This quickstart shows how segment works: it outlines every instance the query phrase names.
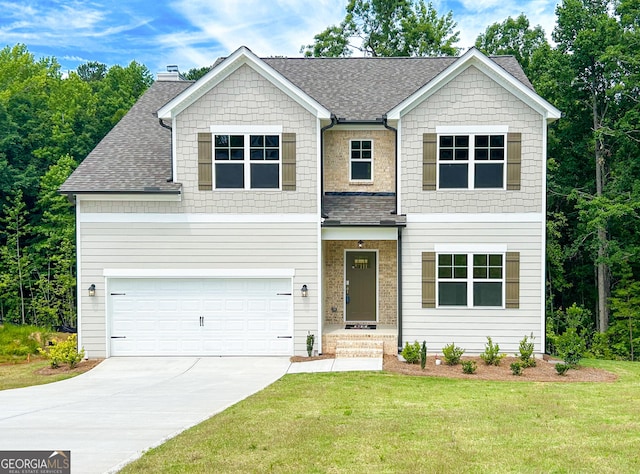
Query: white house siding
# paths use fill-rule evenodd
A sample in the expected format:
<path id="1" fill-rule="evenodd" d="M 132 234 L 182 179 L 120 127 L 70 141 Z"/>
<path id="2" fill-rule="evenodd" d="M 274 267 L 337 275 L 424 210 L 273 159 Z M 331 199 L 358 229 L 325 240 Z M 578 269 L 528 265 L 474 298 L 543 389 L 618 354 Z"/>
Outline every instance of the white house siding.
<path id="1" fill-rule="evenodd" d="M 536 352 L 542 352 L 542 315 L 544 298 L 541 279 L 543 274 L 542 261 L 542 222 L 505 222 L 497 219 L 493 222 L 488 217 L 485 223 L 411 223 L 403 232 L 403 283 L 402 294 L 403 342 L 426 341 L 429 352 L 441 352 L 442 347 L 453 342 L 470 353 L 483 352 L 487 335 L 500 345 L 501 351 L 513 354 L 518 349 L 519 341 L 526 335 L 534 334 Z M 421 253 L 435 250 L 435 246 L 449 244 L 479 245 L 486 244 L 505 245 L 508 252 L 520 252 L 520 309 L 421 308 Z"/>
<path id="2" fill-rule="evenodd" d="M 81 342 L 91 358 L 106 357 L 107 344 L 104 269 L 123 269 L 202 270 L 227 269 L 231 270 L 252 269 L 293 269 L 294 335 L 294 349 L 296 354 L 306 353 L 306 336 L 308 331 L 317 332 L 318 296 L 317 266 L 318 251 L 317 224 L 312 222 L 297 222 L 293 220 L 253 223 L 200 222 L 185 223 L 176 222 L 171 214 L 156 214 L 151 217 L 144 215 L 137 223 L 135 214 L 91 213 L 82 213 L 80 220 L 80 238 L 79 245 L 81 275 L 80 288 L 85 289 L 95 283 L 97 291 L 95 297 L 88 297 L 85 290 L 80 292 L 81 318 L 80 322 Z M 90 208 L 117 209 L 121 204 L 80 201 L 79 206 Z M 299 289 L 305 283 L 310 289 L 309 297 L 301 299 Z"/>
<path id="3" fill-rule="evenodd" d="M 316 118 L 283 92 L 247 65 L 243 65 L 222 82 L 177 116 L 175 124 L 176 129 L 177 181 L 183 184 L 183 204 L 187 212 L 248 213 L 317 212 L 317 123 Z M 277 125 L 283 127 L 283 132 L 296 133 L 296 191 L 252 191 L 244 190 L 198 191 L 197 167 L 197 134 L 210 131 L 210 126 L 245 125 Z"/>
<path id="4" fill-rule="evenodd" d="M 540 212 L 543 206 L 543 182 L 545 161 L 543 155 L 543 133 L 541 116 L 475 67 L 470 67 L 402 118 L 401 129 L 401 196 L 403 213 L 485 213 Z M 474 190 L 454 191 L 422 191 L 422 159 L 423 133 L 436 133 L 436 126 L 475 126 L 504 125 L 509 126 L 509 132 L 522 132 L 522 160 L 521 191 Z"/>

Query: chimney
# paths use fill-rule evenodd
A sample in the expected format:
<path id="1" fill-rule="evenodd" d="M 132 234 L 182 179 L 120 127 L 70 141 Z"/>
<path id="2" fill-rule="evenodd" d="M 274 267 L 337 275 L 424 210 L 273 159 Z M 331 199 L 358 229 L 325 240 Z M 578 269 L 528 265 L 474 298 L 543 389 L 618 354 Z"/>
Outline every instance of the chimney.
<path id="1" fill-rule="evenodd" d="M 161 72 L 157 73 L 157 81 L 181 81 L 185 80 L 184 76 L 180 73 L 177 65 L 168 65 L 166 68 L 167 72 Z"/>

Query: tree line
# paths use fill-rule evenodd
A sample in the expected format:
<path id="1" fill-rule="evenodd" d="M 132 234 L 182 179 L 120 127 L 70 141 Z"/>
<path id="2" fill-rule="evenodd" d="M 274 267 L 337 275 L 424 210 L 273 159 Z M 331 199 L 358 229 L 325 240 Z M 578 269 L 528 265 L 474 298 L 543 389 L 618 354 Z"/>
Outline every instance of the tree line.
<path id="1" fill-rule="evenodd" d="M 633 358 L 640 342 L 640 103 L 640 6 L 636 0 L 564 0 L 556 7 L 556 23 L 549 42 L 541 26 L 531 26 L 525 14 L 490 25 L 477 38 L 475 46 L 488 55 L 515 55 L 538 93 L 564 112 L 563 118 L 550 126 L 548 136 L 547 188 L 547 243 L 546 294 L 548 350 L 553 351 L 555 338 L 569 329 L 579 331 L 593 356 Z M 70 204 L 54 190 L 152 82 L 147 68 L 133 62 L 126 68 L 89 63 L 63 78 L 54 59 L 35 60 L 22 45 L 0 51 L 0 197 L 3 203 L 0 219 L 4 247 L 0 259 L 0 316 L 11 321 L 51 324 L 75 323 L 73 216 Z M 452 12 L 442 15 L 422 0 L 348 0 L 344 20 L 316 34 L 313 43 L 300 48 L 306 56 L 343 57 L 352 55 L 385 56 L 459 55 L 460 49 L 454 46 L 459 36 Z M 191 69 L 185 76 L 196 80 L 211 68 Z"/>
<path id="2" fill-rule="evenodd" d="M 90 62 L 64 76 L 55 58 L 36 59 L 22 43 L 0 49 L 0 240 L 0 322 L 49 326 L 76 326 L 75 219 L 73 204 L 56 190 L 75 168 L 127 111 L 152 82 L 152 75 L 146 67 L 133 61 L 126 67 Z"/>

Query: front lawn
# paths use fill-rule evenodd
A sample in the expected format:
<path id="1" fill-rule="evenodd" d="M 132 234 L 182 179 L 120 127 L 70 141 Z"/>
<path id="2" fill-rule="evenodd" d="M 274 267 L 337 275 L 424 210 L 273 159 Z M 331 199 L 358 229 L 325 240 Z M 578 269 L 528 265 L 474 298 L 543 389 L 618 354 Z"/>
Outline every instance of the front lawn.
<path id="1" fill-rule="evenodd" d="M 264 390 L 149 452 L 121 472 L 127 473 L 168 472 L 230 473 L 295 472 L 315 473 L 334 472 L 376 473 L 381 472 L 640 472 L 640 364 L 628 362 L 586 361 L 586 365 L 595 366 L 617 373 L 620 379 L 612 383 L 556 383 L 468 380 L 406 376 L 388 373 L 337 373 L 288 375 Z"/>

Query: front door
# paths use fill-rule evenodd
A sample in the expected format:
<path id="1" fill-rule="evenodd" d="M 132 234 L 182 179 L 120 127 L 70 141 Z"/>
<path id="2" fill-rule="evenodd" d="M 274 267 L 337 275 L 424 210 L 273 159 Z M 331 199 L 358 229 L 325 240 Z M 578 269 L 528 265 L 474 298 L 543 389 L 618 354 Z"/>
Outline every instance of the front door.
<path id="1" fill-rule="evenodd" d="M 377 321 L 377 313 L 376 309 L 377 305 L 376 280 L 377 277 L 376 252 L 370 252 L 354 251 L 352 252 L 346 252 L 345 265 L 346 263 L 345 299 L 346 307 L 346 321 L 369 321 L 373 322 Z"/>

